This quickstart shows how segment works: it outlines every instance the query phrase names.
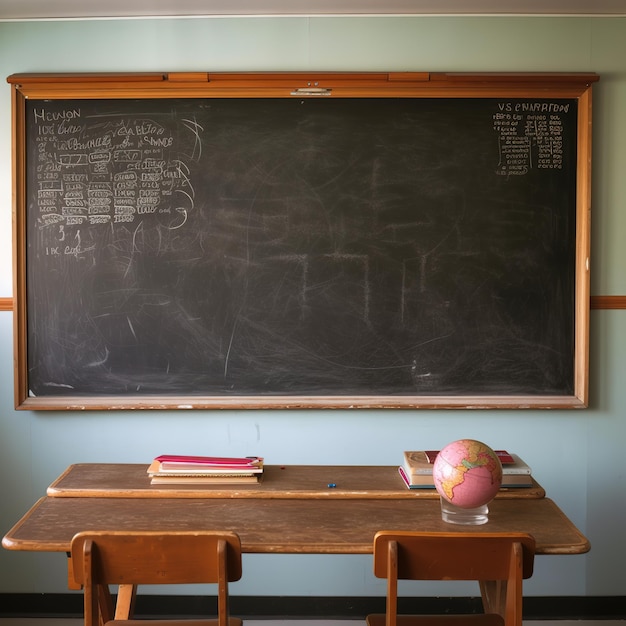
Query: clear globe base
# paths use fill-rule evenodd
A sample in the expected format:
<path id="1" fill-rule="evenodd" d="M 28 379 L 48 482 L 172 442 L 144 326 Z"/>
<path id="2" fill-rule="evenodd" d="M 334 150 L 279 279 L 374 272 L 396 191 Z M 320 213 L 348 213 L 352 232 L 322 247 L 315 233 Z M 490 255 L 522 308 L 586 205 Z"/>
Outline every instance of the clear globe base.
<path id="1" fill-rule="evenodd" d="M 442 518 L 444 522 L 462 525 L 479 525 L 487 523 L 489 510 L 486 504 L 482 506 L 474 508 L 463 508 L 455 506 L 444 499 L 440 497 Z"/>

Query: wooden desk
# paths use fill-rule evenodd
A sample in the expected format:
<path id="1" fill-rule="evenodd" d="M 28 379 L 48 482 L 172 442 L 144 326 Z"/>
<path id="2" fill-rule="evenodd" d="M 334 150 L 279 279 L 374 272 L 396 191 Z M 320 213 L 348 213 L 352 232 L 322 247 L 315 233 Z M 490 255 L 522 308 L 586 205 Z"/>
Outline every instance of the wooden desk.
<path id="1" fill-rule="evenodd" d="M 151 485 L 147 470 L 147 464 L 73 464 L 49 486 L 47 495 L 53 497 L 151 498 L 191 498 L 318 499 L 440 499 L 435 489 L 408 490 L 399 475 L 396 466 L 353 466 L 265 465 L 263 481 L 259 484 L 227 485 Z M 544 498 L 545 490 L 534 480 L 533 487 L 500 489 L 497 499 Z M 330 489 L 329 483 L 337 486 Z"/>
<path id="2" fill-rule="evenodd" d="M 536 538 L 536 554 L 582 554 L 590 549 L 589 542 L 537 484 L 534 488 L 502 490 L 490 505 L 489 522 L 483 526 L 470 527 L 449 525 L 442 521 L 438 496 L 434 490 L 408 490 L 393 467 L 313 466 L 266 466 L 264 480 L 258 485 L 152 486 L 146 473 L 147 465 L 107 464 L 79 464 L 72 466 L 50 485 L 47 496 L 40 499 L 3 538 L 2 545 L 9 550 L 69 552 L 72 537 L 79 531 L 91 529 L 141 530 L 234 530 L 240 535 L 244 553 L 371 554 L 374 534 L 379 530 L 410 529 L 430 531 L 517 531 L 530 533 Z M 501 581 L 481 581 L 481 591 L 485 607 L 501 613 Z M 115 617 L 126 619 L 132 611 L 135 587 L 120 586 Z M 74 588 L 71 559 L 68 559 L 70 588 Z"/>
<path id="3" fill-rule="evenodd" d="M 243 552 L 251 553 L 371 554 L 374 534 L 381 529 L 410 529 L 430 531 L 514 531 L 531 533 L 535 537 L 537 554 L 582 554 L 590 549 L 589 542 L 551 499 L 496 499 L 490 505 L 489 522 L 482 526 L 470 527 L 450 525 L 442 521 L 439 500 L 417 498 L 385 499 L 342 499 L 158 498 L 42 497 L 3 538 L 2 545 L 9 550 L 68 552 L 73 534 L 86 529 L 153 530 L 192 529 L 235 530 L 241 537 Z"/>

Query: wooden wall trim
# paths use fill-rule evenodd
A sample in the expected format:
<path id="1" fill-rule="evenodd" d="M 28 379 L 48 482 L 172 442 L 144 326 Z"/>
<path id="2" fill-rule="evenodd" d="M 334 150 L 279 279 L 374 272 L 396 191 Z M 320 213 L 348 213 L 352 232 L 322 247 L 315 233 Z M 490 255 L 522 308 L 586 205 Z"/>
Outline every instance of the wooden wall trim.
<path id="1" fill-rule="evenodd" d="M 590 309 L 626 309 L 626 296 L 591 296 L 590 301 Z M 0 311 L 11 311 L 13 307 L 13 298 L 9 297 L 0 297 Z"/>
<path id="2" fill-rule="evenodd" d="M 626 309 L 626 296 L 591 296 L 590 301 L 590 309 Z"/>
<path id="3" fill-rule="evenodd" d="M 13 306 L 13 299 L 10 297 L 0 297 L 0 311 L 8 311 L 12 310 Z"/>

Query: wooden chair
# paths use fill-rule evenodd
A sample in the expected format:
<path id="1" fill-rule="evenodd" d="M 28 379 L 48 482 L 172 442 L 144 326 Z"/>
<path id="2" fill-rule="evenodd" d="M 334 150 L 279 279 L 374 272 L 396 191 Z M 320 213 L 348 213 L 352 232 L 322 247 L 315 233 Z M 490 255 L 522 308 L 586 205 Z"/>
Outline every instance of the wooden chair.
<path id="1" fill-rule="evenodd" d="M 368 615 L 366 619 L 368 626 L 458 626 L 522 626 L 522 579 L 531 577 L 533 569 L 535 546 L 534 537 L 521 533 L 449 532 L 442 533 L 381 531 L 375 535 L 373 555 L 375 576 L 387 579 L 386 614 Z M 437 615 L 413 616 L 397 614 L 397 587 L 399 579 L 412 580 L 475 580 L 479 582 L 485 613 L 472 615 Z"/>
<path id="2" fill-rule="evenodd" d="M 228 582 L 239 580 L 242 573 L 240 539 L 235 533 L 202 531 L 184 532 L 139 531 L 135 532 L 115 531 L 86 531 L 75 535 L 71 544 L 71 556 L 75 581 L 84 587 L 84 610 L 85 626 L 99 626 L 105 624 L 109 626 L 242 626 L 242 619 L 229 617 L 228 594 Z M 109 585 L 132 586 L 134 590 L 138 584 L 189 584 L 194 583 L 217 583 L 218 619 L 150 620 L 119 619 L 119 612 L 115 615 Z"/>

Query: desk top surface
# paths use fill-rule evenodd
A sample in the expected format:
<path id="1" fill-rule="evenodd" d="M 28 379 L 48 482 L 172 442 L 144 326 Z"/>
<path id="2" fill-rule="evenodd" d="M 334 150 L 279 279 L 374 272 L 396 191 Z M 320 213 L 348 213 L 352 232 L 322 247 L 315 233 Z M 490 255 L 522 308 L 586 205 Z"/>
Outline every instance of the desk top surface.
<path id="1" fill-rule="evenodd" d="M 439 500 L 438 493 L 433 489 L 407 489 L 399 474 L 397 466 L 359 466 L 265 465 L 263 479 L 259 484 L 223 485 L 192 484 L 152 485 L 147 472 L 147 464 L 72 464 L 48 489 L 46 494 L 51 497 L 147 498 L 227 498 L 280 499 L 424 499 Z M 545 490 L 533 480 L 533 487 L 501 489 L 496 497 L 500 499 L 529 499 L 544 498 Z"/>
<path id="2" fill-rule="evenodd" d="M 152 530 L 193 529 L 235 530 L 239 535 L 245 553 L 371 554 L 374 535 L 379 530 L 398 530 L 494 532 L 528 532 L 536 538 L 537 554 L 580 554 L 590 550 L 589 542 L 552 500 L 546 498 L 524 499 L 495 499 L 490 505 L 489 521 L 483 526 L 458 526 L 442 522 L 439 500 L 419 498 L 404 499 L 337 499 L 163 498 L 44 497 L 38 501 L 3 538 L 2 545 L 11 550 L 46 551 L 68 551 L 73 534 L 86 529 Z"/>

